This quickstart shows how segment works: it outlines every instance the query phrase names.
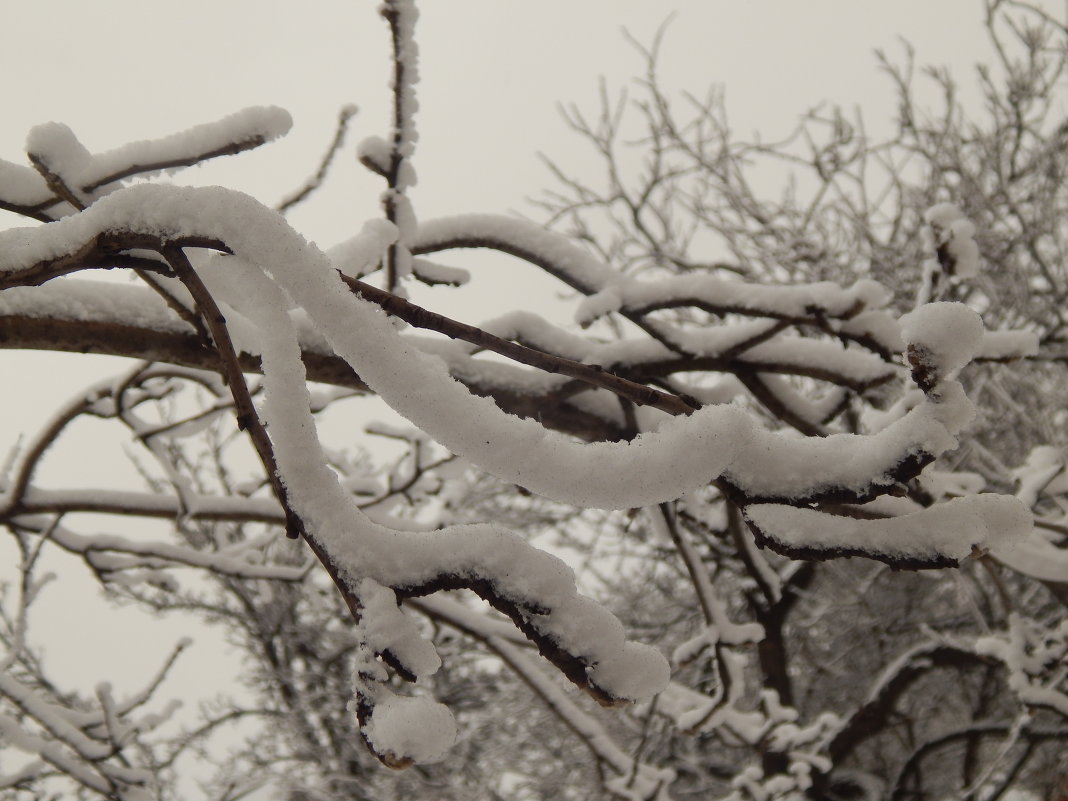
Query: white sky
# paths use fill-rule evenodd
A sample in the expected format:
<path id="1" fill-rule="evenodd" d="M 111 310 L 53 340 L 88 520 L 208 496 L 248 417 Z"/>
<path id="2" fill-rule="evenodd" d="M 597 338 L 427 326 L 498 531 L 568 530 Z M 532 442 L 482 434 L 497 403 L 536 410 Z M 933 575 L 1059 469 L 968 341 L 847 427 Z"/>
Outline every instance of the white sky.
<path id="1" fill-rule="evenodd" d="M 786 130 L 801 111 L 826 99 L 868 105 L 877 124 L 893 114 L 889 82 L 876 76 L 874 48 L 899 52 L 899 35 L 916 44 L 920 63 L 949 63 L 963 68 L 987 54 L 979 0 L 899 0 L 895 2 L 693 0 L 666 4 L 649 0 L 548 0 L 536 3 L 501 0 L 452 0 L 423 4 L 418 30 L 421 53 L 417 210 L 426 217 L 467 209 L 496 210 L 516 208 L 548 183 L 535 152 L 564 153 L 575 145 L 555 109 L 562 100 L 592 109 L 599 75 L 618 87 L 641 69 L 641 60 L 619 31 L 624 27 L 646 42 L 673 7 L 677 9 L 665 42 L 662 72 L 667 84 L 700 92 L 712 82 L 725 84 L 735 129 L 773 134 Z M 0 37 L 0 62 L 7 85 L 0 148 L 4 158 L 18 159 L 28 127 L 51 119 L 68 123 L 93 151 L 164 133 L 254 104 L 278 104 L 293 112 L 296 124 L 290 140 L 259 155 L 231 159 L 245 186 L 267 201 L 279 196 L 307 175 L 329 137 L 337 108 L 350 101 L 362 107 L 354 129 L 356 136 L 386 132 L 388 57 L 384 22 L 374 13 L 377 2 L 322 0 L 299 5 L 275 0 L 159 0 L 106 0 L 100 3 L 54 2 L 8 4 Z M 311 237 L 328 240 L 352 230 L 351 213 L 374 214 L 378 184 L 354 167 L 351 174 L 337 176 L 339 209 L 296 221 Z"/>
<path id="2" fill-rule="evenodd" d="M 901 56 L 900 36 L 915 44 L 918 64 L 949 64 L 967 89 L 973 82 L 972 64 L 989 56 L 980 0 L 678 0 L 670 4 L 651 0 L 426 0 L 416 33 L 421 51 L 415 208 L 421 218 L 468 211 L 521 211 L 537 215 L 524 201 L 553 184 L 535 154 L 543 151 L 591 179 L 598 174 L 556 111 L 558 102 L 573 103 L 595 115 L 598 79 L 602 74 L 616 90 L 642 69 L 642 60 L 620 32 L 624 27 L 645 43 L 672 9 L 677 10 L 664 42 L 661 72 L 665 85 L 701 94 L 710 83 L 724 84 L 734 129 L 745 135 L 757 129 L 769 139 L 788 130 L 803 111 L 825 100 L 865 107 L 872 130 L 889 121 L 895 112 L 891 84 L 876 71 L 875 48 Z M 208 168 L 177 174 L 176 182 L 224 182 L 274 204 L 314 171 L 342 104 L 358 103 L 348 149 L 324 194 L 291 217 L 298 230 L 325 247 L 350 235 L 377 212 L 381 181 L 354 163 L 352 147 L 360 137 L 387 133 L 388 36 L 373 1 L 198 0 L 5 2 L 0 19 L 0 73 L 3 77 L 4 112 L 0 120 L 0 158 L 20 162 L 27 130 L 51 119 L 69 124 L 91 150 L 109 149 L 127 141 L 163 135 L 256 104 L 278 104 L 294 114 L 295 128 L 287 140 Z M 101 374 L 98 360 L 45 354 L 21 355 L 0 351 L 0 454 L 70 393 Z M 93 485 L 101 481 L 99 453 L 66 460 L 51 476 Z M 478 295 L 473 321 L 502 311 L 500 282 Z M 23 223 L 0 211 L 0 228 Z M 148 656 L 154 665 L 165 650 L 162 646 Z"/>

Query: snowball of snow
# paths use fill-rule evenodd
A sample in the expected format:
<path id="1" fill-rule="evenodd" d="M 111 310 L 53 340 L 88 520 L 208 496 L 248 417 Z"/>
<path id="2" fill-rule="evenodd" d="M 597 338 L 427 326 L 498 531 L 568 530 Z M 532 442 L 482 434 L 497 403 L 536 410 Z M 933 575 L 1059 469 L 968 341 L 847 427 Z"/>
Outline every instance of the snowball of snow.
<path id="1" fill-rule="evenodd" d="M 975 311 L 960 303 L 938 302 L 923 305 L 913 311 L 902 316 L 900 320 L 904 340 L 922 350 L 924 363 L 942 377 L 964 366 L 978 351 L 983 337 L 984 329 L 981 317 Z"/>
<path id="2" fill-rule="evenodd" d="M 363 734 L 377 753 L 387 756 L 391 764 L 401 767 L 412 762 L 430 763 L 442 760 L 455 741 L 457 732 L 454 718 L 447 707 L 427 697 L 387 695 L 377 701 L 370 717 L 363 727 Z"/>
<path id="3" fill-rule="evenodd" d="M 50 122 L 33 127 L 27 136 L 26 147 L 27 152 L 42 157 L 49 169 L 63 177 L 68 182 L 75 185 L 80 182 L 81 174 L 87 167 L 91 159 L 89 152 L 77 139 L 73 131 L 66 125 L 56 122 Z"/>
<path id="4" fill-rule="evenodd" d="M 595 684 L 618 698 L 629 699 L 649 698 L 660 692 L 668 685 L 670 678 L 670 665 L 657 648 L 638 643 L 624 642 L 618 657 L 601 663 L 588 670 L 590 677 Z"/>
<path id="5" fill-rule="evenodd" d="M 383 137 L 373 135 L 365 138 L 357 144 L 357 157 L 360 162 L 373 171 L 381 175 L 386 175 L 389 171 L 392 159 L 392 147 Z"/>
<path id="6" fill-rule="evenodd" d="M 395 594 L 392 590 L 366 578 L 358 584 L 357 591 L 364 605 L 365 615 L 360 624 L 360 630 L 370 646 L 377 651 L 388 650 L 416 677 L 431 675 L 437 671 L 441 663 L 433 644 L 423 638 L 415 620 L 409 616 L 398 606 Z"/>

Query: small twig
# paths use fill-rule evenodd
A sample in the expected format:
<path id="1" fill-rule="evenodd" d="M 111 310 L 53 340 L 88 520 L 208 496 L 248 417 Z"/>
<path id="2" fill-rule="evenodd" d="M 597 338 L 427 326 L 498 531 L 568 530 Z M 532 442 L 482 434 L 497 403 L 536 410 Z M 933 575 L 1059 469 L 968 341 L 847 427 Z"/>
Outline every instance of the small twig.
<path id="1" fill-rule="evenodd" d="M 414 148 L 414 131 L 411 127 L 411 118 L 415 110 L 413 85 L 416 79 L 415 64 L 408 61 L 415 56 L 410 41 L 406 38 L 415 22 L 416 11 L 413 7 L 387 0 L 379 10 L 390 26 L 393 62 L 392 88 L 393 92 L 391 148 L 390 161 L 385 177 L 389 188 L 383 197 L 383 205 L 387 221 L 397 224 L 401 222 L 400 218 L 410 213 L 405 207 L 410 202 L 405 194 L 408 182 L 406 167 Z M 402 238 L 388 246 L 385 256 L 386 290 L 395 291 L 403 269 L 410 264 L 412 255 L 402 231 Z"/>
<path id="2" fill-rule="evenodd" d="M 674 415 L 689 415 L 698 407 L 691 401 L 619 377 L 596 365 L 588 365 L 548 354 L 495 336 L 475 327 L 439 315 L 383 290 L 342 274 L 342 279 L 357 294 L 381 307 L 387 312 L 416 327 L 436 331 L 452 338 L 468 342 L 538 369 L 575 378 L 595 387 L 606 389 L 637 404 L 657 408 Z"/>
<path id="3" fill-rule="evenodd" d="M 37 436 L 31 443 L 14 469 L 11 487 L 7 494 L 7 502 L 0 510 L 0 519 L 5 519 L 21 510 L 35 472 L 46 451 L 54 444 L 67 425 L 89 410 L 98 400 L 108 394 L 106 390 L 96 387 L 83 394 L 54 416 L 50 423 Z"/>
<path id="4" fill-rule="evenodd" d="M 86 204 L 75 192 L 61 175 L 53 170 L 39 155 L 31 152 L 28 156 L 33 166 L 43 178 L 51 191 L 60 199 L 69 203 L 79 211 L 86 209 Z"/>
<path id="5" fill-rule="evenodd" d="M 1012 599 L 1007 589 L 1003 580 L 999 574 L 997 564 L 993 558 L 989 556 L 986 552 L 976 549 L 973 553 L 973 555 L 989 575 L 995 587 L 998 596 L 1002 604 L 1006 617 L 1012 613 L 1014 606 Z"/>
<path id="6" fill-rule="evenodd" d="M 275 495 L 284 511 L 286 519 L 286 535 L 295 540 L 305 533 L 303 522 L 290 505 L 287 490 L 280 478 L 272 444 L 254 406 L 237 354 L 225 324 L 225 319 L 214 299 L 194 269 L 180 246 L 166 245 L 160 251 L 178 277 L 190 292 L 214 341 L 222 363 L 224 378 L 230 389 L 237 411 L 238 427 L 247 432 L 265 468 Z"/>
<path id="7" fill-rule="evenodd" d="M 199 338 L 208 346 L 211 342 L 208 333 L 200 317 L 196 313 L 189 309 L 173 294 L 159 280 L 156 276 L 139 268 L 134 268 L 134 273 L 158 295 L 162 298 L 167 305 L 182 319 L 186 321 L 196 331 Z"/>
<path id="8" fill-rule="evenodd" d="M 348 130 L 349 121 L 359 111 L 353 104 L 342 108 L 339 113 L 335 134 L 331 143 L 323 157 L 316 173 L 298 190 L 292 193 L 276 206 L 276 210 L 283 214 L 305 200 L 322 185 L 331 166 L 337 154 L 341 148 Z"/>

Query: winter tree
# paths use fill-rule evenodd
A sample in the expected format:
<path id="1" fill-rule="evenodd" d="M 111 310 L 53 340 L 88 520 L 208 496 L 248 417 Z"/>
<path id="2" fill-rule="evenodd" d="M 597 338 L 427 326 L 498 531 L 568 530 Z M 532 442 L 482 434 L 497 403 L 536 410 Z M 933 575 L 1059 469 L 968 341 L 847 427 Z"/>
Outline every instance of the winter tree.
<path id="1" fill-rule="evenodd" d="M 164 138 L 91 153 L 69 127 L 52 121 L 28 132 L 25 163 L 0 160 L 0 208 L 24 219 L 0 235 L 0 339 L 7 348 L 121 355 L 129 367 L 80 391 L 7 457 L 0 484 L 0 514 L 13 556 L 0 599 L 0 789 L 4 797 L 173 798 L 194 764 L 206 798 L 371 799 L 879 799 L 1061 797 L 1068 791 L 1068 482 L 1064 446 L 1067 126 L 1061 118 L 1068 23 L 1029 3 L 991 0 L 982 9 L 996 61 L 977 73 L 986 108 L 969 115 L 945 71 L 917 71 L 908 54 L 882 56 L 898 105 L 897 131 L 883 141 L 838 107 L 812 112 L 781 142 L 746 141 L 731 134 L 721 95 L 674 97 L 658 79 L 659 36 L 643 50 L 646 70 L 627 96 L 605 90 L 599 113 L 570 109 L 569 120 L 602 169 L 580 176 L 549 162 L 559 184 L 542 198 L 543 223 L 491 212 L 423 220 L 410 200 L 418 166 L 416 9 L 412 0 L 386 0 L 379 10 L 392 46 L 392 127 L 355 145 L 357 160 L 381 179 L 381 214 L 326 251 L 306 240 L 286 218 L 347 152 L 348 108 L 316 177 L 276 207 L 231 189 L 180 186 L 155 176 L 259 147 L 288 131 L 290 115 L 275 107 L 248 108 Z M 170 618 L 191 613 L 241 651 L 241 676 L 209 676 L 227 696 L 178 721 L 167 680 L 186 643 L 181 640 L 146 687 L 114 687 L 101 675 L 90 695 L 56 681 L 33 614 L 43 594 L 60 592 L 42 566 L 54 552 L 72 555 L 112 601 Z M 462 265 L 472 248 L 495 252 L 559 280 L 571 326 L 523 308 L 471 325 L 409 300 L 418 283 L 444 293 L 479 291 Z M 67 431 L 92 418 L 126 443 L 140 482 L 122 489 L 53 488 L 38 480 L 43 460 L 62 457 Z M 783 177 L 779 195 L 760 189 L 768 172 Z M 390 446 L 359 448 L 356 434 Z M 383 401 L 369 418 L 361 398 Z"/>

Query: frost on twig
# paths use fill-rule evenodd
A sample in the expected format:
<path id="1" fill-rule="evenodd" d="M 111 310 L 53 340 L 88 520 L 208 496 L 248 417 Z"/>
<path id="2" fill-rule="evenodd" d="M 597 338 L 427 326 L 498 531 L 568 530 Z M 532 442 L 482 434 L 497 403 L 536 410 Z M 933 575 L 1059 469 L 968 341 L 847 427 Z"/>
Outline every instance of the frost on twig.
<path id="1" fill-rule="evenodd" d="M 384 0 L 379 10 L 389 25 L 391 35 L 393 66 L 391 85 L 393 95 L 392 112 L 392 131 L 388 143 L 378 138 L 365 139 L 359 151 L 360 162 L 386 179 L 387 189 L 382 198 L 386 219 L 397 226 L 399 237 L 387 249 L 385 256 L 386 289 L 391 292 L 397 291 L 400 281 L 412 272 L 412 254 L 410 243 L 416 227 L 415 214 L 407 191 L 416 184 L 416 175 L 412 160 L 418 135 L 415 125 L 415 114 L 418 108 L 415 87 L 418 81 L 418 47 L 413 36 L 418 13 L 413 0 Z"/>
<path id="2" fill-rule="evenodd" d="M 57 769 L 85 790 L 126 801 L 146 801 L 158 795 L 155 759 L 142 748 L 144 739 L 168 723 L 181 703 L 172 702 L 154 712 L 146 709 L 189 641 L 182 640 L 142 690 L 118 696 L 107 682 L 96 685 L 94 699 L 79 698 L 73 703 L 42 670 L 40 659 L 2 617 L 0 621 L 0 642 L 5 647 L 0 672 L 0 695 L 13 712 L 0 711 L 0 736 L 7 747 L 28 758 L 16 772 L 0 776 L 0 789 L 17 788 L 30 781 L 48 776 Z M 35 599 L 36 594 L 21 597 L 21 619 Z M 33 574 L 32 558 L 24 563 L 24 578 Z"/>

